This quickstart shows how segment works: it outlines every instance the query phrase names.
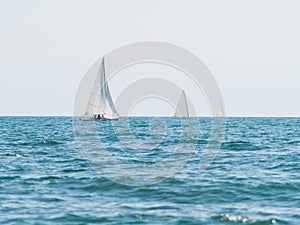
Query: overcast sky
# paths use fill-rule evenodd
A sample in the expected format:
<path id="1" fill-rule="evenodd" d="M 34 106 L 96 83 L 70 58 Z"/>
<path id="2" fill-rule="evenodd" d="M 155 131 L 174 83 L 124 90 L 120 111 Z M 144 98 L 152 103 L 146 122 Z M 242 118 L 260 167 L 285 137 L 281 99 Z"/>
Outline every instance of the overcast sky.
<path id="1" fill-rule="evenodd" d="M 298 99 L 300 95 L 300 2 L 296 0 L 225 0 L 194 1 L 156 0 L 147 1 L 139 0 L 80 1 L 72 0 L 31 1 L 0 0 L 0 115 L 71 115 L 76 91 L 86 71 L 97 58 L 114 48 L 133 42 L 147 40 L 155 40 L 173 43 L 189 50 L 198 56 L 210 69 L 218 83 L 224 98 L 226 115 L 235 116 L 251 115 L 256 116 L 300 116 L 300 106 Z"/>

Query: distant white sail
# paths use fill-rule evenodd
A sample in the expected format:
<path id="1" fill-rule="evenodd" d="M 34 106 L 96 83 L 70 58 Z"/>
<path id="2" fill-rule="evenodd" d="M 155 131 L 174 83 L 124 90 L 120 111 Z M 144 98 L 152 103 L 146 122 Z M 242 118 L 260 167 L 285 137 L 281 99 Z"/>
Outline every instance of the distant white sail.
<path id="1" fill-rule="evenodd" d="M 88 115 L 94 115 L 103 114 L 106 118 L 110 119 L 114 119 L 119 118 L 119 116 L 116 110 L 109 90 L 108 83 L 106 80 L 105 71 L 105 64 L 104 57 L 103 57 L 95 80 L 93 88 L 91 92 L 86 110 L 85 114 Z"/>
<path id="2" fill-rule="evenodd" d="M 183 90 L 180 97 L 176 107 L 176 110 L 174 116 L 177 117 L 189 117 L 189 113 L 187 101 L 186 96 L 184 90 Z"/>

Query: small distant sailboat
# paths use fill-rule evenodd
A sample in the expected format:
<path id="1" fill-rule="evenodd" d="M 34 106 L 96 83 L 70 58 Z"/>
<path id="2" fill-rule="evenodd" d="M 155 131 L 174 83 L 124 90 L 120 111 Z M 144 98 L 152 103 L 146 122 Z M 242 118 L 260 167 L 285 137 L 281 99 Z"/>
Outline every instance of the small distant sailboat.
<path id="1" fill-rule="evenodd" d="M 185 92 L 183 89 L 182 92 L 180 96 L 179 100 L 177 104 L 176 109 L 174 116 L 175 117 L 182 117 L 184 118 L 189 117 L 189 111 L 186 97 Z"/>
<path id="2" fill-rule="evenodd" d="M 82 118 L 81 120 L 117 120 L 119 119 L 119 115 L 117 112 L 112 99 L 109 88 L 105 73 L 105 62 L 104 57 L 103 57 L 95 80 L 93 88 L 89 97 L 89 98 L 86 110 L 85 115 L 89 115 L 92 117 L 86 119 Z"/>

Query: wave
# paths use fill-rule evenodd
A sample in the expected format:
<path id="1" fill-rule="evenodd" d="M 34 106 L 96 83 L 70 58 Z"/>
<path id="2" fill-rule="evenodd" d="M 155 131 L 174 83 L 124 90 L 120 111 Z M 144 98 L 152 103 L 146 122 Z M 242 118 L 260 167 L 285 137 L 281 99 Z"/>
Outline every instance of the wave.
<path id="1" fill-rule="evenodd" d="M 47 220 L 52 223 L 67 224 L 93 224 L 91 223 L 95 224 L 106 223 L 111 222 L 111 219 L 104 217 L 100 217 L 85 215 L 78 215 L 74 213 L 66 213 L 63 215 L 59 215 L 56 217 Z"/>
<path id="2" fill-rule="evenodd" d="M 299 144 L 300 142 L 300 140 L 291 140 L 293 141 L 289 141 L 286 143 L 290 145 L 295 144 Z"/>
<path id="3" fill-rule="evenodd" d="M 232 222 L 235 223 L 248 223 L 252 221 L 249 217 L 241 216 L 232 215 L 228 214 L 220 214 L 222 215 L 212 216 L 211 215 L 211 219 L 218 221 Z"/>
<path id="4" fill-rule="evenodd" d="M 41 142 L 38 144 L 51 145 L 57 145 L 62 143 L 57 141 L 51 140 L 44 140 L 41 144 Z"/>
<path id="5" fill-rule="evenodd" d="M 259 146 L 251 142 L 245 141 L 227 141 L 222 144 L 222 149 L 235 150 L 257 150 L 266 149 L 270 147 L 268 146 Z"/>
<path id="6" fill-rule="evenodd" d="M 63 143 L 61 142 L 48 139 L 41 141 L 30 141 L 14 142 L 7 145 L 14 146 L 32 146 L 32 147 L 36 146 L 51 145 L 49 146 L 54 145 L 58 145 Z"/>
<path id="7" fill-rule="evenodd" d="M 270 218 L 261 220 L 252 219 L 246 216 L 235 215 L 225 214 L 220 214 L 222 215 L 212 216 L 211 215 L 211 219 L 221 222 L 226 222 L 226 224 L 240 224 L 257 225 L 261 225 L 278 224 L 289 224 L 285 221 L 274 218 Z"/>
<path id="8" fill-rule="evenodd" d="M 7 153 L 6 156 L 13 157 L 27 157 L 29 156 L 21 154 L 13 153 Z"/>

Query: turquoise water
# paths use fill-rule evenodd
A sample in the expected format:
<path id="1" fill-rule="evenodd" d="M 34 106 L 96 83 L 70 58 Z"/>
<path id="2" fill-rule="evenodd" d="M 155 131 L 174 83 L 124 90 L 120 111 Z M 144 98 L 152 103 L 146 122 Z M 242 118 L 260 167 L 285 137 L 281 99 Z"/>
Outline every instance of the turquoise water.
<path id="1" fill-rule="evenodd" d="M 128 186 L 113 182 L 98 174 L 83 157 L 75 141 L 71 117 L 0 117 L 0 181 L 0 224 L 250 224 L 254 225 L 281 224 L 300 224 L 300 118 L 227 118 L 225 138 L 219 153 L 213 162 L 203 173 L 196 169 L 209 138 L 210 118 L 200 119 L 201 131 L 197 141 L 196 151 L 184 167 L 173 176 L 156 184 L 144 186 Z M 163 142 L 144 156 L 138 163 L 151 163 L 166 158 L 173 146 L 178 143 L 175 120 L 167 119 L 166 123 L 170 128 Z M 132 130 L 139 139 L 149 139 L 149 118 L 131 118 Z M 111 132 L 110 122 L 98 122 L 96 126 L 99 133 L 106 136 L 105 143 L 108 147 L 115 146 L 116 141 Z M 114 147 L 110 153 L 129 163 L 134 153 Z M 187 148 L 192 142 L 186 141 L 183 145 Z"/>

